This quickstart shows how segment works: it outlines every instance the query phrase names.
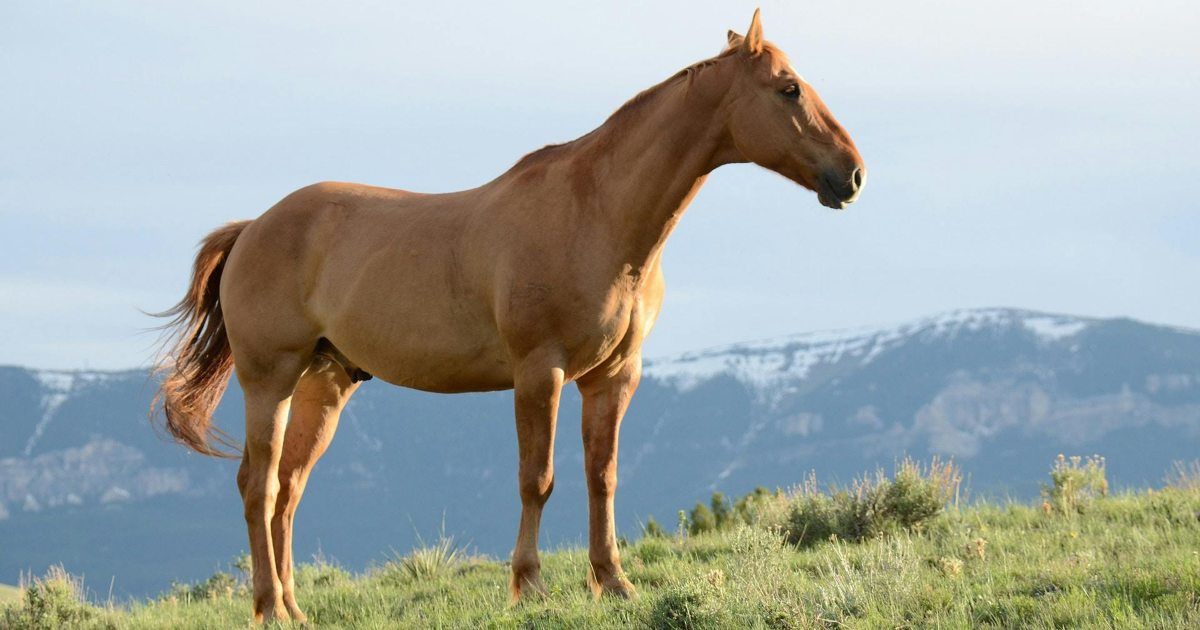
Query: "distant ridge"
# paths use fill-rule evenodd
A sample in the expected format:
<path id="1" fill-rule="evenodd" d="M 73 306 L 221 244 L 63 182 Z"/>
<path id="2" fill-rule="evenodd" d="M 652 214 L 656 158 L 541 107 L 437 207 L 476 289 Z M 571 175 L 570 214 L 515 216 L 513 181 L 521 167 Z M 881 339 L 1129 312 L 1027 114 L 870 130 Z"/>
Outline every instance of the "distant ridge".
<path id="1" fill-rule="evenodd" d="M 868 326 L 809 332 L 713 347 L 647 361 L 646 374 L 676 383 L 685 388 L 723 372 L 732 373 L 745 382 L 766 385 L 779 378 L 804 376 L 814 362 L 839 360 L 845 355 L 860 357 L 864 366 L 890 347 L 912 336 L 951 338 L 963 331 L 974 332 L 986 327 L 1022 327 L 1045 343 L 1054 343 L 1073 336 L 1103 319 L 1008 308 L 958 309 L 890 326 Z M 1193 333 L 1180 328 L 1180 332 Z"/>

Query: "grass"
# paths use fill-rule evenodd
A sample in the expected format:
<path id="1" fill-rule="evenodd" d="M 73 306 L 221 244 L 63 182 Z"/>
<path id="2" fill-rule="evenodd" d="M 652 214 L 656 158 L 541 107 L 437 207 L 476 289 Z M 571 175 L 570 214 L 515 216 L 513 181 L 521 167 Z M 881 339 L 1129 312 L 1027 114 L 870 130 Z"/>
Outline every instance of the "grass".
<path id="1" fill-rule="evenodd" d="M 502 560 L 466 556 L 445 540 L 355 576 L 325 561 L 302 566 L 297 572 L 298 599 L 316 628 L 1200 628 L 1200 491 L 1174 477 L 1166 489 L 1087 496 L 1087 509 L 1046 509 L 1044 504 L 978 504 L 947 508 L 912 527 L 886 527 L 850 541 L 836 535 L 799 546 L 775 522 L 788 523 L 791 510 L 773 504 L 784 500 L 794 507 L 812 488 L 768 502 L 767 518 L 735 520 L 700 534 L 677 533 L 645 537 L 623 548 L 627 576 L 639 589 L 640 599 L 593 601 L 585 586 L 587 556 L 584 549 L 563 549 L 542 555 L 547 597 L 511 606 L 508 603 L 508 568 Z M 250 603 L 243 576 L 231 583 L 225 576 L 193 587 L 182 587 L 157 600 L 69 616 L 76 628 L 248 628 Z M 30 606 L 11 605 L 0 614 L 0 628 Z M 78 606 L 78 599 L 59 593 L 63 606 Z"/>
<path id="2" fill-rule="evenodd" d="M 18 588 L 10 585 L 0 584 L 0 606 L 11 602 L 19 601 L 20 597 L 20 592 Z"/>

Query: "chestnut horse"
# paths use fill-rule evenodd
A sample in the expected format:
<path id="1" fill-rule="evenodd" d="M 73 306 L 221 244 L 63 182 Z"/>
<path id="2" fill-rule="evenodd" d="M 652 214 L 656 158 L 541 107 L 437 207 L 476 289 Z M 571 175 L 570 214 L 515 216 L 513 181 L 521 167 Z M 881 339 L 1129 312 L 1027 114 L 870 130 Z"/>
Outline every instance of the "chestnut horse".
<path id="1" fill-rule="evenodd" d="M 816 192 L 820 203 L 839 210 L 857 198 L 865 176 L 863 163 L 847 133 L 779 49 L 764 41 L 757 11 L 745 37 L 730 32 L 723 53 L 685 69 L 633 98 L 595 130 L 576 140 L 532 152 L 495 180 L 475 189 L 445 194 L 425 194 L 345 183 L 321 183 L 295 191 L 255 220 L 228 224 L 203 239 L 187 295 L 173 310 L 176 343 L 161 368 L 165 376 L 159 396 L 169 430 L 178 440 L 204 454 L 222 454 L 229 442 L 211 423 L 211 415 L 234 369 L 245 396 L 245 442 L 237 481 L 243 500 L 253 566 L 254 611 L 256 619 L 305 619 L 293 596 L 292 522 L 310 472 L 334 435 L 340 412 L 362 380 L 373 375 L 397 385 L 438 393 L 514 389 L 521 515 L 511 566 L 511 597 L 544 592 L 537 549 L 540 517 L 554 483 L 553 446 L 561 388 L 573 380 L 583 396 L 582 428 L 589 509 L 589 586 L 595 594 L 634 595 L 621 567 L 613 525 L 619 424 L 640 379 L 642 344 L 659 313 L 664 289 L 661 256 L 666 239 L 710 172 L 722 164 L 754 162 Z"/>

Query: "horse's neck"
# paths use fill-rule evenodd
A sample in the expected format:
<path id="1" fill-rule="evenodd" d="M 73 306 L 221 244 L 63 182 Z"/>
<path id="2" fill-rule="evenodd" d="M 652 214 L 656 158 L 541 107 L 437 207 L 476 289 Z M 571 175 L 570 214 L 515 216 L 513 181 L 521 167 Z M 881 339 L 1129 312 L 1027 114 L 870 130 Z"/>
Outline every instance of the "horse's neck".
<path id="1" fill-rule="evenodd" d="M 664 86 L 665 91 L 626 116 L 616 116 L 596 132 L 584 162 L 576 165 L 594 186 L 582 203 L 607 225 L 606 233 L 611 235 L 613 262 L 642 277 L 656 263 L 667 238 L 711 170 L 728 161 L 723 153 L 728 150 L 723 121 L 719 120 L 721 95 L 710 91 L 720 89 L 720 76 L 709 76 L 694 78 L 697 83 L 689 85 L 686 78 L 674 85 Z M 699 86 L 702 77 L 708 85 Z"/>

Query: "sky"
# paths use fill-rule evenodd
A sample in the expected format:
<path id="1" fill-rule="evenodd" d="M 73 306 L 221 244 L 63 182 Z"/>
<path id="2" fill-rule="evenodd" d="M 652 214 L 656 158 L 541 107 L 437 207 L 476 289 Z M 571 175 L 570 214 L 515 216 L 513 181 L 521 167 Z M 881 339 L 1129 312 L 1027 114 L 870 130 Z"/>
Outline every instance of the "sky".
<path id="1" fill-rule="evenodd" d="M 635 93 L 722 49 L 727 28 L 744 31 L 755 6 L 762 5 L 765 37 L 780 46 L 853 136 L 869 169 L 861 200 L 841 213 L 821 207 L 813 194 L 755 165 L 729 165 L 714 172 L 669 241 L 664 258 L 667 302 L 644 351 L 648 357 L 811 330 L 894 323 L 955 308 L 1007 306 L 1091 316 L 1122 316 L 1200 329 L 1200 37 L 1200 2 L 1168 0 L 1141 3 L 1094 0 L 751 2 L 438 2 L 92 2 L 4 0 L 0 13 L 0 364 L 62 369 L 138 367 L 153 359 L 156 321 L 141 312 L 167 309 L 183 294 L 198 239 L 225 221 L 255 217 L 290 191 L 318 180 L 343 180 L 429 192 L 460 190 L 488 182 L 532 149 L 584 135 Z"/>

